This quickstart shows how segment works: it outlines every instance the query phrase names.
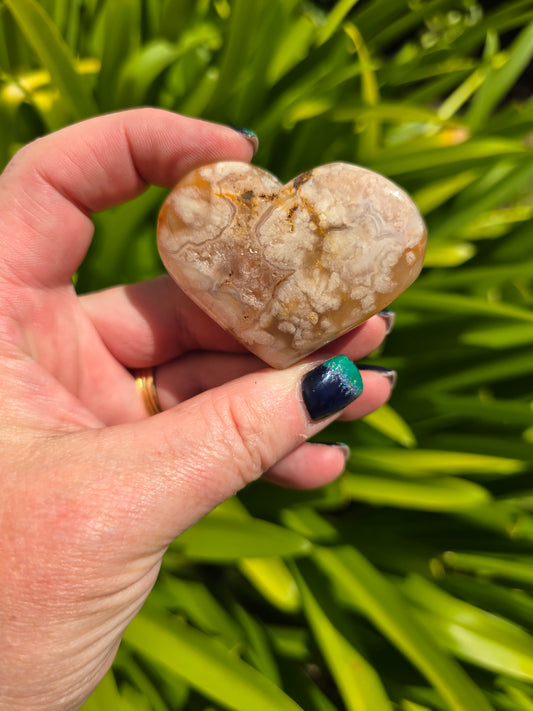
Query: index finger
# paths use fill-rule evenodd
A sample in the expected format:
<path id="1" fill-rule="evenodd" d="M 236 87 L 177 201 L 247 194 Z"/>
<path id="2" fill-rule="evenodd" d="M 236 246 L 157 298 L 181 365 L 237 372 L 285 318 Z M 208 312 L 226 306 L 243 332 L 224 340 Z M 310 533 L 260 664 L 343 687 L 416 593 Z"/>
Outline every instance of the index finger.
<path id="1" fill-rule="evenodd" d="M 124 202 L 136 196 L 150 184 L 172 186 L 185 174 L 199 165 L 222 160 L 250 161 L 254 147 L 242 134 L 228 127 L 186 117 L 163 110 L 146 108 L 131 110 L 99 117 L 76 124 L 44 137 L 26 146 L 18 152 L 0 177 L 0 247 L 3 255 L 2 271 L 26 283 L 50 286 L 69 282 L 85 255 L 92 237 L 93 227 L 90 214 Z"/>

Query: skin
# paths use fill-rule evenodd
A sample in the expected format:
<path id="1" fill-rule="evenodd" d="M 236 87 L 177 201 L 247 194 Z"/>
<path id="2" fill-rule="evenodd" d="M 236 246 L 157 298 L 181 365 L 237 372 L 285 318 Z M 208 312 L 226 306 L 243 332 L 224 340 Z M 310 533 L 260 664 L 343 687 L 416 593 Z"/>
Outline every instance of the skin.
<path id="1" fill-rule="evenodd" d="M 390 394 L 388 380 L 373 371 L 364 373 L 364 394 L 339 415 L 311 423 L 301 400 L 299 384 L 305 371 L 340 352 L 357 361 L 377 348 L 385 336 L 385 322 L 378 315 L 309 360 L 282 371 L 266 368 L 194 306 L 168 277 L 79 297 L 72 286 L 72 276 L 84 257 L 94 232 L 90 214 L 130 200 L 150 184 L 171 186 L 195 166 L 218 160 L 250 160 L 254 149 L 247 139 L 231 129 L 153 109 L 142 109 L 91 119 L 36 141 L 18 152 L 0 177 L 0 487 L 0 708 L 12 710 L 75 709 L 91 694 L 112 662 L 125 628 L 141 607 L 155 581 L 163 554 L 170 542 L 218 504 L 264 474 L 282 484 L 303 488 L 324 485 L 342 472 L 345 458 L 339 448 L 305 442 L 338 416 L 353 420 L 382 406 Z M 130 369 L 157 365 L 156 385 L 164 412 L 149 419 Z"/>

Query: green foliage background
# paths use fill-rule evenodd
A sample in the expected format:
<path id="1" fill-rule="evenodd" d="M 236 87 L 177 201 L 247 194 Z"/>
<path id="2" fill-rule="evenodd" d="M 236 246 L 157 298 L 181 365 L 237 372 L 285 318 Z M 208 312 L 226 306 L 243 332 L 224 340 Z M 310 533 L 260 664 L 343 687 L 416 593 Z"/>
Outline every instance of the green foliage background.
<path id="1" fill-rule="evenodd" d="M 113 668 L 84 709 L 287 711 L 531 711 L 533 707 L 533 287 L 533 102 L 527 90 L 533 47 L 533 1 L 521 0 L 493 3 L 471 0 L 338 0 L 329 12 L 300 0 L 0 0 L 0 164 L 4 164 L 18 147 L 37 136 L 94 114 L 148 104 L 256 130 L 262 142 L 255 162 L 287 179 L 306 169 L 335 159 L 360 163 L 391 177 L 413 195 L 427 221 L 430 238 L 425 270 L 419 280 L 395 302 L 397 326 L 373 361 L 398 369 L 399 382 L 390 405 L 357 423 L 332 426 L 326 437 L 348 441 L 353 451 L 343 478 L 316 492 L 290 492 L 259 482 L 219 508 L 173 544 L 165 558 L 160 580 L 142 612 L 129 628 Z M 96 240 L 76 279 L 80 291 L 151 277 L 161 271 L 154 240 L 155 218 L 165 192 L 153 187 L 132 203 L 96 216 Z"/>

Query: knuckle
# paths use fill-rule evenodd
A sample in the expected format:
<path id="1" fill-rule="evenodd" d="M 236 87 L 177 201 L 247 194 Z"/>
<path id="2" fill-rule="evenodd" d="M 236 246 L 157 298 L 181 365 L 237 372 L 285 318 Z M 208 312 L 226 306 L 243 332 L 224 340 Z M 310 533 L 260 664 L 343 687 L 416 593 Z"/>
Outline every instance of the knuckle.
<path id="1" fill-rule="evenodd" d="M 273 464 L 273 444 L 270 439 L 269 416 L 263 407 L 252 399 L 247 398 L 243 395 L 235 394 L 231 397 L 213 397 L 213 412 L 220 428 L 220 434 L 229 459 L 232 463 L 234 473 L 242 482 L 245 486 L 257 478 Z"/>

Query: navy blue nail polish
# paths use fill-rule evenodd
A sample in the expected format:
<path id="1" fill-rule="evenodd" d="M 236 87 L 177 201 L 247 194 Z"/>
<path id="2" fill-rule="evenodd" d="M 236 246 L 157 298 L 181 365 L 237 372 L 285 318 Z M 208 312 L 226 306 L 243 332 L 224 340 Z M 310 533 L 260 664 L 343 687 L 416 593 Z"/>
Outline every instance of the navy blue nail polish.
<path id="1" fill-rule="evenodd" d="M 396 316 L 395 312 L 387 308 L 380 311 L 379 314 L 384 320 L 386 325 L 386 336 L 391 332 L 394 325 Z"/>
<path id="2" fill-rule="evenodd" d="M 341 355 L 333 358 L 315 368 L 306 374 L 302 381 L 302 395 L 304 403 L 311 419 L 315 421 L 323 419 L 342 410 L 362 394 L 363 388 L 362 378 L 357 367 L 348 357 Z"/>
<path id="3" fill-rule="evenodd" d="M 252 145 L 254 149 L 254 156 L 257 152 L 259 145 L 259 140 L 257 135 L 250 129 L 231 126 L 231 128 L 244 136 Z"/>
<path id="4" fill-rule="evenodd" d="M 391 390 L 393 389 L 396 383 L 397 379 L 397 373 L 396 371 L 382 366 L 366 364 L 361 364 L 358 366 L 360 371 L 370 371 L 375 372 L 386 378 L 389 382 Z"/>

